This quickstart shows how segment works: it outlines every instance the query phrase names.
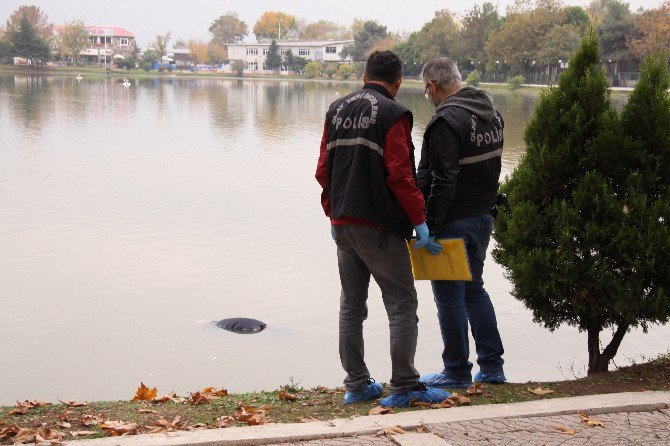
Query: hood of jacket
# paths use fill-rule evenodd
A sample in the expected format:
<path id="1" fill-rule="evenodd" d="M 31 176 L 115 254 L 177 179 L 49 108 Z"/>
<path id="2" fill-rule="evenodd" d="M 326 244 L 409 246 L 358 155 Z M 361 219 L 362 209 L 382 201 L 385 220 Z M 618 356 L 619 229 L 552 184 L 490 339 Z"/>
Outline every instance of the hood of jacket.
<path id="1" fill-rule="evenodd" d="M 486 122 L 490 122 L 496 117 L 496 111 L 491 94 L 486 91 L 477 89 L 470 86 L 466 86 L 461 89 L 441 102 L 437 108 L 438 111 L 448 106 L 457 106 L 467 110 Z"/>

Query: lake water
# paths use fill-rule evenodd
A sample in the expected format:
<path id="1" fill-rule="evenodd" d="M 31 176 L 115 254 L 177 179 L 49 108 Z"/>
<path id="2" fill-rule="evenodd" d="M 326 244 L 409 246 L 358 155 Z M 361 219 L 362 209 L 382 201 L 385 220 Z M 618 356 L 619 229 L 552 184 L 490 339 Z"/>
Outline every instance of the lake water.
<path id="1" fill-rule="evenodd" d="M 339 288 L 335 249 L 319 199 L 320 190 L 314 176 L 325 109 L 339 95 L 348 94 L 356 85 L 322 82 L 186 79 L 134 80 L 131 88 L 124 88 L 118 79 L 76 81 L 73 77 L 0 76 L 0 405 L 19 399 L 130 399 L 141 381 L 166 393 L 173 390 L 181 394 L 208 386 L 223 386 L 234 392 L 271 389 L 293 381 L 305 387 L 340 385 L 343 378 L 337 351 L 337 319 Z M 531 313 L 510 295 L 511 287 L 499 266 L 489 259 L 484 275 L 495 306 L 504 343 L 507 377 L 513 381 L 566 379 L 585 374 L 586 335 L 568 327 L 552 333 L 533 323 Z M 538 98 L 537 93 L 512 94 L 496 89 L 495 102 L 506 119 L 504 173 L 509 173 L 524 152 L 523 128 Z M 377 286 L 370 287 L 370 316 L 365 326 L 367 361 L 375 379 L 386 382 L 390 375 L 387 322 Z M 441 342 L 429 283 L 419 282 L 420 335 L 416 364 L 421 373 L 440 371 Z M 622 364 L 667 351 L 670 326 L 626 335 L 616 362 Z M 422 131 L 433 111 L 419 87 L 403 87 L 398 99 L 415 112 L 414 139 L 418 153 Z M 238 316 L 257 318 L 269 324 L 264 333 L 240 336 L 216 328 L 211 321 Z"/>

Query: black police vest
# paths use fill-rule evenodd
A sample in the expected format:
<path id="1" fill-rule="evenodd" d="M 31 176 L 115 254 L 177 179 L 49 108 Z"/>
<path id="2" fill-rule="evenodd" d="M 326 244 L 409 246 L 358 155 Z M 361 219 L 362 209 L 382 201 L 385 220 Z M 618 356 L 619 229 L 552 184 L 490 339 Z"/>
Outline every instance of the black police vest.
<path id="1" fill-rule="evenodd" d="M 391 128 L 402 115 L 408 115 L 411 129 L 413 118 L 411 112 L 388 96 L 387 91 L 383 87 L 373 84 L 366 84 L 363 88 L 332 103 L 326 116 L 328 130 L 327 150 L 328 154 L 327 173 L 327 188 L 329 195 L 331 211 L 331 218 L 352 217 L 370 222 L 406 238 L 411 236 L 413 227 L 391 190 L 386 186 L 387 174 L 384 159 L 384 152 L 386 137 Z M 410 155 L 413 172 L 415 172 L 414 151 L 411 146 Z"/>
<path id="2" fill-rule="evenodd" d="M 470 217 L 482 215 L 491 211 L 497 201 L 501 168 L 501 158 L 503 151 L 503 133 L 504 123 L 500 114 L 496 110 L 494 119 L 488 123 L 464 108 L 452 105 L 440 109 L 428 124 L 424 136 L 422 155 L 429 144 L 426 139 L 430 133 L 431 126 L 440 119 L 444 119 L 455 132 L 459 140 L 459 171 L 452 203 L 445 217 L 444 222 Z M 426 172 L 419 172 L 419 176 L 425 176 Z"/>

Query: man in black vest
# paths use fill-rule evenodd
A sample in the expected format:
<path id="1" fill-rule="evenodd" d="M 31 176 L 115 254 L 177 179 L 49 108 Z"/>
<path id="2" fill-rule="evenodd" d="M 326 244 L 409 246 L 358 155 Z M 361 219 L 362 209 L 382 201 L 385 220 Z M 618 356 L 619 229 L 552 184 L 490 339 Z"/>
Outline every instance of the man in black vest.
<path id="1" fill-rule="evenodd" d="M 385 406 L 408 406 L 410 401 L 439 402 L 450 396 L 447 392 L 422 385 L 413 363 L 417 340 L 417 299 L 406 242 L 416 228 L 419 248 L 424 247 L 437 254 L 442 247 L 430 238 L 425 220 L 423 196 L 416 185 L 413 145 L 411 139 L 412 113 L 394 100 L 402 82 L 402 65 L 398 56 L 389 51 L 373 52 L 367 61 L 363 88 L 334 102 L 327 113 L 316 177 L 323 189 L 321 200 L 324 211 L 331 220 L 331 233 L 337 244 L 338 264 L 342 288 L 339 318 L 339 348 L 342 365 L 346 373 L 344 402 L 348 404 L 378 398 L 383 388 L 371 378 L 364 359 L 363 322 L 367 317 L 367 301 L 370 276 L 379 284 L 389 321 L 392 368 L 389 396 L 380 402 Z"/>
<path id="2" fill-rule="evenodd" d="M 418 183 L 427 203 L 427 220 L 431 235 L 440 238 L 463 238 L 466 244 L 473 281 L 433 281 L 432 285 L 444 347 L 442 358 L 444 367 L 443 371 L 421 377 L 421 382 L 431 386 L 449 388 L 468 388 L 472 382 L 468 329 L 469 322 L 475 342 L 479 371 L 475 377 L 475 382 L 501 383 L 506 381 L 503 369 L 503 348 L 492 303 L 483 285 L 483 267 L 493 226 L 495 207 L 497 203 L 503 141 L 503 119 L 495 109 L 490 93 L 470 87 L 462 87 L 462 79 L 455 62 L 445 57 L 432 60 L 425 65 L 422 73 L 426 95 L 438 110 L 425 130 L 418 172 Z"/>

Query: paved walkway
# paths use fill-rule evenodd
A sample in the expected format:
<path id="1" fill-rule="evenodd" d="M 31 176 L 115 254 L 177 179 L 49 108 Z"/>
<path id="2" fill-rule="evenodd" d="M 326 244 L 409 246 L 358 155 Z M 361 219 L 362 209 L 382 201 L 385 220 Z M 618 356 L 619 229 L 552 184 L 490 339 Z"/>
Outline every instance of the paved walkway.
<path id="1" fill-rule="evenodd" d="M 591 445 L 596 446 L 641 445 L 670 445 L 670 410 L 639 412 L 622 412 L 595 416 L 604 425 L 590 427 L 583 423 L 577 413 L 570 415 L 536 417 L 495 418 L 491 419 L 432 424 L 425 426 L 425 433 L 413 433 L 409 435 L 375 436 L 366 436 L 316 440 L 294 443 L 276 443 L 270 446 L 410 446 L 414 445 L 429 446 L 488 446 L 493 445 L 516 446 L 575 446 Z M 575 433 L 568 435 L 559 430 L 558 426 L 572 429 Z"/>
<path id="2" fill-rule="evenodd" d="M 557 446 L 617 446 L 621 445 L 670 446 L 670 392 L 632 392 L 626 393 L 567 398 L 547 399 L 521 403 L 474 406 L 445 409 L 415 411 L 376 416 L 367 416 L 321 422 L 297 424 L 281 424 L 187 432 L 177 432 L 166 435 L 145 435 L 76 441 L 66 443 L 75 446 L 202 446 L 227 445 L 244 446 L 259 445 L 282 446 Z M 395 426 L 401 427 L 407 434 L 376 434 L 380 431 Z M 588 426 L 579 415 L 579 411 L 586 412 L 594 423 L 603 426 Z"/>

